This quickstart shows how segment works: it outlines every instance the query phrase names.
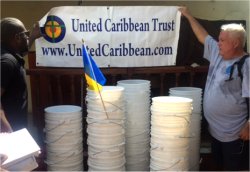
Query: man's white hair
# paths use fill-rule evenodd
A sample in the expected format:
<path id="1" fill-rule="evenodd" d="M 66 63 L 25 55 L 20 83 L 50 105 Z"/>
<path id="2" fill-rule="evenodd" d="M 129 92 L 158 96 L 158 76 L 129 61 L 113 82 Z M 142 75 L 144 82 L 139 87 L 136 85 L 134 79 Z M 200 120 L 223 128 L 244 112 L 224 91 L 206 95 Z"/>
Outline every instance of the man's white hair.
<path id="1" fill-rule="evenodd" d="M 239 38 L 239 39 L 241 42 L 241 46 L 244 48 L 246 41 L 246 32 L 242 24 L 230 23 L 232 24 L 226 24 L 221 26 L 221 31 L 225 31 L 230 33 L 234 38 Z"/>

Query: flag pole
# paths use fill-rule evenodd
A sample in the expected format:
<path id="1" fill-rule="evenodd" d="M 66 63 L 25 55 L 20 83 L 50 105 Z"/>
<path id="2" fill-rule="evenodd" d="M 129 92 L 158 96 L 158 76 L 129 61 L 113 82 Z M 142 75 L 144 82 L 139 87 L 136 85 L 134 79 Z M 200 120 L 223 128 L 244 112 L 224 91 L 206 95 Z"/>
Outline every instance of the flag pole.
<path id="1" fill-rule="evenodd" d="M 107 111 L 103 100 L 102 96 L 100 92 L 100 89 L 96 81 L 96 87 L 97 85 L 99 95 L 101 99 L 102 104 L 105 111 L 105 113 L 107 117 L 107 119 L 109 119 Z"/>
<path id="2" fill-rule="evenodd" d="M 91 62 L 90 65 L 92 67 L 90 67 L 93 73 L 94 79 L 96 82 L 96 84 L 99 95 L 101 99 L 102 104 L 106 115 L 107 119 L 109 119 L 105 104 L 104 103 L 100 90 L 99 86 L 97 82 L 96 76 L 94 74 L 93 68 Z M 84 41 L 82 38 L 82 42 L 85 47 L 84 43 Z M 87 53 L 89 61 L 90 61 L 88 53 Z"/>

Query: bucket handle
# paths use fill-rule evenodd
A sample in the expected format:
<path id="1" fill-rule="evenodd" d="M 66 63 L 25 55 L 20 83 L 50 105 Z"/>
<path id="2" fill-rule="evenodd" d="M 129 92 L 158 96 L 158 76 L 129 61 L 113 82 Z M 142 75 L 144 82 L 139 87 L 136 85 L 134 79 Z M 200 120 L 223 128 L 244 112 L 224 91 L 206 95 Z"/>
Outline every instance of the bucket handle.
<path id="1" fill-rule="evenodd" d="M 179 163 L 181 160 L 180 159 L 178 160 L 172 164 L 168 167 L 162 169 L 152 170 L 155 171 L 169 171 L 169 169 Z"/>
<path id="2" fill-rule="evenodd" d="M 95 96 L 96 97 L 86 95 L 86 96 L 85 100 L 91 99 L 89 100 L 101 100 L 100 96 L 99 95 Z M 120 100 L 124 100 L 121 96 Z M 103 100 L 106 102 L 108 100 Z M 119 100 L 119 99 L 118 98 L 118 100 Z M 85 102 L 86 102 L 87 101 L 85 101 Z"/>
<path id="3" fill-rule="evenodd" d="M 48 140 L 43 141 L 47 144 L 50 144 L 55 142 L 59 140 L 67 134 L 69 134 L 73 132 L 74 131 L 68 131 L 66 132 L 57 138 L 52 141 L 46 141 Z"/>
<path id="4" fill-rule="evenodd" d="M 62 121 L 62 122 L 49 129 L 44 128 L 43 132 L 44 130 L 44 132 L 48 132 L 52 131 L 57 128 L 64 124 L 65 124 L 66 121 Z"/>
<path id="5" fill-rule="evenodd" d="M 59 163 L 75 155 L 81 151 L 73 151 L 70 155 L 65 157 L 64 159 L 57 161 L 56 161 L 52 163 L 53 162 L 49 162 L 46 160 L 43 161 L 48 165 L 54 165 Z"/>
<path id="6" fill-rule="evenodd" d="M 108 118 L 110 119 L 104 118 L 99 119 L 101 118 L 95 118 L 87 116 L 88 117 L 83 117 L 87 119 L 87 118 L 96 120 L 100 121 L 104 121 L 111 120 L 118 121 L 125 120 L 125 117 L 119 118 Z"/>
<path id="7" fill-rule="evenodd" d="M 109 101 L 107 101 L 103 100 L 103 103 L 106 103 L 111 105 L 117 108 L 117 109 L 114 110 L 120 109 L 118 110 L 124 110 L 122 108 Z M 88 105 L 88 100 L 85 99 L 85 104 Z M 104 106 L 106 105 L 104 104 L 103 104 Z"/>
<path id="8" fill-rule="evenodd" d="M 109 152 L 110 153 L 120 151 L 118 150 L 111 150 L 113 151 L 109 150 L 105 150 L 103 151 L 99 151 L 95 153 L 91 154 L 94 156 L 104 152 Z"/>
<path id="9" fill-rule="evenodd" d="M 134 135 L 127 137 L 126 135 L 126 138 L 130 138 L 134 137 L 139 136 L 145 133 L 149 134 L 150 132 L 150 130 L 148 129 L 146 130 L 145 130 L 139 133 L 139 134 Z"/>
<path id="10" fill-rule="evenodd" d="M 194 138 L 194 136 L 178 136 L 178 138 Z"/>
<path id="11" fill-rule="evenodd" d="M 59 163 L 73 156 L 74 154 L 74 152 L 72 153 L 68 156 L 67 156 L 61 160 L 53 162 L 49 162 L 46 160 L 43 161 L 48 165 L 54 165 Z"/>
<path id="12" fill-rule="evenodd" d="M 106 119 L 104 120 L 99 120 L 92 122 L 88 122 L 88 125 L 95 124 L 95 123 L 100 124 L 101 121 L 106 121 Z M 123 128 L 125 127 L 123 125 L 113 121 L 110 121 L 107 123 L 111 123 L 119 125 Z M 116 120 L 120 120 L 120 121 L 122 120 L 118 119 Z"/>
<path id="13" fill-rule="evenodd" d="M 83 139 L 81 137 L 78 141 L 72 142 L 71 141 L 72 145 L 80 143 L 82 143 Z M 53 143 L 52 144 L 54 143 L 52 142 L 50 142 L 46 140 L 44 140 L 44 143 L 49 144 Z M 62 154 L 64 154 L 63 152 Z"/>
<path id="14" fill-rule="evenodd" d="M 190 120 L 186 119 L 186 117 L 185 116 L 174 115 L 172 115 L 176 117 L 183 118 L 190 126 Z"/>
<path id="15" fill-rule="evenodd" d="M 103 110 L 91 110 L 93 111 L 106 113 L 113 112 L 115 112 L 119 110 L 122 111 L 123 111 L 125 110 L 120 107 L 112 110 L 110 110 L 108 111 L 103 108 Z M 117 107 L 118 107 L 118 106 L 117 105 Z M 88 108 L 88 107 L 87 106 L 87 108 Z"/>
<path id="16" fill-rule="evenodd" d="M 76 155 L 84 151 L 83 150 L 82 148 L 81 148 L 77 150 L 74 149 L 76 148 L 72 148 L 72 149 L 66 151 L 59 154 L 56 153 L 58 152 L 49 151 L 48 149 L 48 152 L 56 154 L 56 156 L 65 156 L 65 154 L 67 154 L 70 150 L 74 156 L 75 155 Z"/>
<path id="17" fill-rule="evenodd" d="M 160 148 L 162 147 L 156 144 L 154 145 L 155 146 L 151 145 L 150 151 L 154 151 L 155 150 L 160 149 L 163 150 Z"/>
<path id="18" fill-rule="evenodd" d="M 105 149 L 110 149 L 115 147 L 119 147 L 125 145 L 125 142 L 122 142 L 122 143 L 114 145 L 112 145 L 107 148 L 105 148 Z M 88 141 L 88 144 L 91 144 L 89 145 L 94 144 L 92 142 Z M 97 149 L 101 150 L 99 149 L 103 150 L 104 148 L 98 148 Z"/>
<path id="19" fill-rule="evenodd" d="M 67 120 L 61 120 L 60 123 L 59 123 L 53 127 L 49 129 L 44 128 L 43 130 L 44 132 L 48 132 L 52 131 L 57 128 L 64 124 L 75 120 L 69 119 L 65 119 Z"/>

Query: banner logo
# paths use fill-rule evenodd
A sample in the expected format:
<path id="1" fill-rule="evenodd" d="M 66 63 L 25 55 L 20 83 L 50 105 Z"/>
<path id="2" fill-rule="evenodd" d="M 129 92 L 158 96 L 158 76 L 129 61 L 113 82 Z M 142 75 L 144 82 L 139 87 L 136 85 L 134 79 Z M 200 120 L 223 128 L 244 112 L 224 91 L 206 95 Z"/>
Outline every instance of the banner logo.
<path id="1" fill-rule="evenodd" d="M 53 43 L 57 43 L 61 41 L 64 37 L 66 33 L 66 28 L 64 23 L 63 20 L 56 16 L 48 16 L 45 24 L 43 28 L 42 27 L 42 32 L 44 36 L 44 37 L 48 42 Z"/>

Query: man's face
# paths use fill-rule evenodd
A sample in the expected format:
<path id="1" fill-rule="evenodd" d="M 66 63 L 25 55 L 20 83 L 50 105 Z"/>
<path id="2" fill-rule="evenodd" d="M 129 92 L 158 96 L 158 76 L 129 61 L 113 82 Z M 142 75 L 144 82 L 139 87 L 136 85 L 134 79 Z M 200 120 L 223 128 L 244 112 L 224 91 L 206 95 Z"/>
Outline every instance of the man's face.
<path id="1" fill-rule="evenodd" d="M 225 59 L 228 60 L 232 58 L 232 54 L 234 51 L 235 47 L 234 40 L 230 36 L 229 32 L 223 31 L 221 31 L 219 37 L 219 41 L 218 43 L 220 55 Z"/>
<path id="2" fill-rule="evenodd" d="M 26 28 L 22 28 L 24 29 L 19 33 L 17 35 L 19 38 L 18 44 L 19 50 L 20 55 L 25 55 L 28 51 L 28 43 L 29 35 L 29 31 L 26 30 Z"/>

